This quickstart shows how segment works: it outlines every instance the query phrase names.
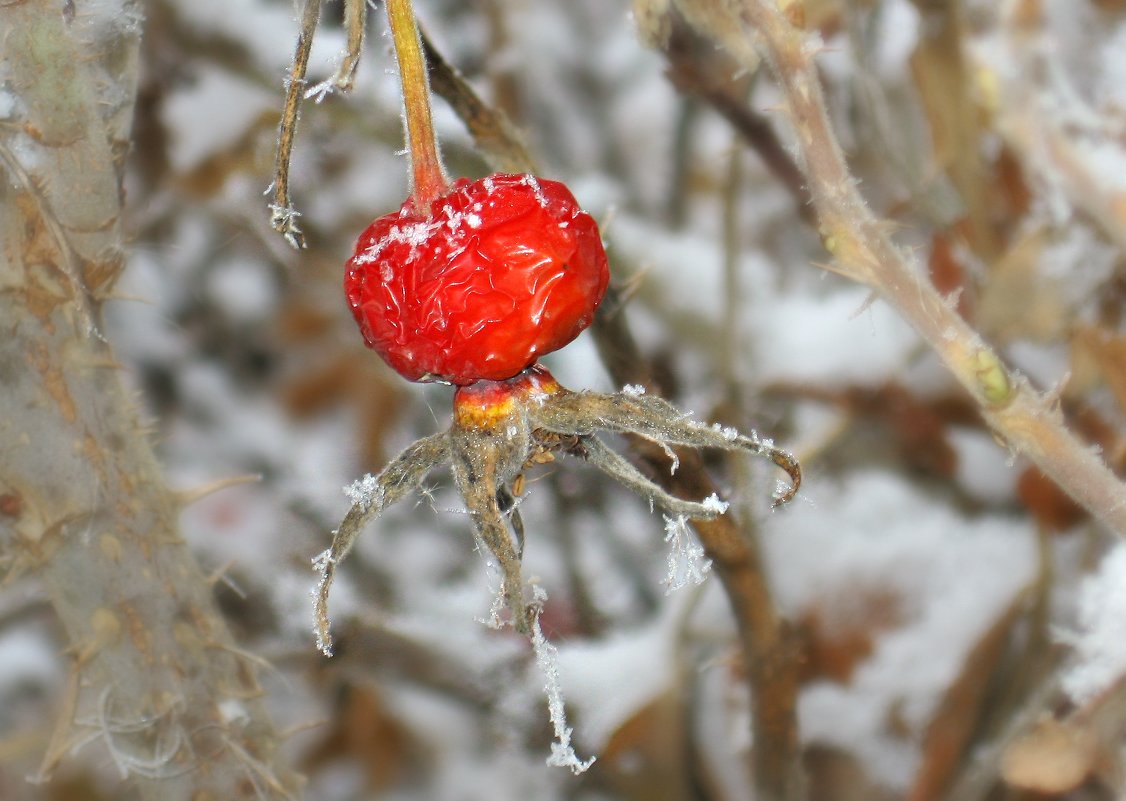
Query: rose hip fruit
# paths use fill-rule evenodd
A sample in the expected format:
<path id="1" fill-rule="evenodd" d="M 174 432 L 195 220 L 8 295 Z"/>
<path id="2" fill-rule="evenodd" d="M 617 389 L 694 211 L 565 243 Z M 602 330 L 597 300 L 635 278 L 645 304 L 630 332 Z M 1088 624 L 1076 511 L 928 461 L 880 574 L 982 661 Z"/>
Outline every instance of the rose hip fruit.
<path id="1" fill-rule="evenodd" d="M 410 199 L 397 212 L 378 218 L 364 231 L 347 266 L 344 291 L 365 340 L 392 368 L 411 381 L 439 380 L 463 386 L 483 379 L 497 381 L 511 378 L 543 356 L 566 345 L 589 325 L 609 283 L 608 264 L 597 226 L 562 183 L 523 175 L 496 174 L 479 180 L 460 179 L 426 209 L 418 209 Z"/>

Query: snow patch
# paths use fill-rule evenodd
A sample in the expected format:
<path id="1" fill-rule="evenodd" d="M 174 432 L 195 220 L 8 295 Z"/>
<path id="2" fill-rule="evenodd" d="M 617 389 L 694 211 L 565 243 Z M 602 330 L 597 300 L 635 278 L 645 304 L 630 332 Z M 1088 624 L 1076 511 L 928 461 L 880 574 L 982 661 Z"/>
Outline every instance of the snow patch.
<path id="1" fill-rule="evenodd" d="M 276 111 L 278 101 L 274 94 L 227 71 L 200 65 L 195 68 L 196 81 L 187 88 L 172 93 L 162 106 L 162 120 L 173 140 L 168 154 L 173 167 L 178 172 L 190 171 L 211 156 L 228 149 L 253 126 L 263 113 Z"/>
<path id="2" fill-rule="evenodd" d="M 896 619 L 875 639 L 872 655 L 857 666 L 847 685 L 826 681 L 811 684 L 798 701 L 801 725 L 806 741 L 839 747 L 859 757 L 876 779 L 892 788 L 906 789 L 917 767 L 918 745 L 944 692 L 962 670 L 967 653 L 1032 580 L 1036 571 L 1035 535 L 1027 523 L 1000 516 L 965 517 L 893 475 L 874 472 L 855 474 L 837 485 L 818 483 L 816 505 L 795 505 L 788 513 L 778 536 L 764 538 L 771 575 L 783 608 L 793 618 L 814 611 L 837 626 L 863 622 L 871 612 L 863 603 L 877 603 Z M 894 715 L 906 734 L 892 734 L 885 723 Z"/>
<path id="3" fill-rule="evenodd" d="M 1119 544 L 1104 557 L 1097 571 L 1080 585 L 1078 597 L 1078 631 L 1061 637 L 1074 648 L 1076 663 L 1062 674 L 1061 681 L 1063 688 L 1077 704 L 1083 704 L 1108 689 L 1126 674 L 1126 544 Z"/>

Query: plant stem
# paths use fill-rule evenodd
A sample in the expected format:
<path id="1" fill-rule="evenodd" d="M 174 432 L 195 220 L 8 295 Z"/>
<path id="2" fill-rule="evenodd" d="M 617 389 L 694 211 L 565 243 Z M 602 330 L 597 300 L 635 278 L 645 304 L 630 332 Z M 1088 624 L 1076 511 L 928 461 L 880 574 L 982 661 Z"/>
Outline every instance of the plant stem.
<path id="1" fill-rule="evenodd" d="M 415 208 L 420 211 L 427 209 L 431 202 L 445 193 L 449 183 L 442 167 L 431 115 L 429 85 L 411 0 L 387 0 L 387 11 L 399 68 L 404 102 L 407 140 L 412 166 L 412 198 Z"/>

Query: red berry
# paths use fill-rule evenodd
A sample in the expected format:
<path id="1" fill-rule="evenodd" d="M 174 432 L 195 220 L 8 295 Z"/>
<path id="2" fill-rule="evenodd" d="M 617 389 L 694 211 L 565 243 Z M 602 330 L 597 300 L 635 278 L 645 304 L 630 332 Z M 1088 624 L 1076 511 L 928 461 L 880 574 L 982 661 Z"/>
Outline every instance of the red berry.
<path id="1" fill-rule="evenodd" d="M 409 199 L 397 212 L 378 218 L 361 235 L 348 265 L 344 284 L 348 301 L 366 342 L 407 380 L 440 380 L 463 386 L 483 379 L 500 381 L 516 375 L 543 355 L 563 347 L 589 325 L 609 283 L 608 263 L 596 224 L 562 183 L 530 176 L 499 174 L 474 181 L 458 179 L 448 193 L 419 211 Z"/>

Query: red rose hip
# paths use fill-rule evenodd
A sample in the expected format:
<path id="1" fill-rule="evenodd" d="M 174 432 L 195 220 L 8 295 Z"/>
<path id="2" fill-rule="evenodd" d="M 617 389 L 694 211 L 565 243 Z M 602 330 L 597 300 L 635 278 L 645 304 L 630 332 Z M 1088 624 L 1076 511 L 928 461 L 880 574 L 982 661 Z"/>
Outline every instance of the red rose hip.
<path id="1" fill-rule="evenodd" d="M 525 175 L 496 174 L 476 181 L 461 179 L 423 210 L 408 199 L 399 211 L 376 219 L 361 235 L 347 267 L 344 291 L 367 345 L 377 351 L 393 369 L 411 381 L 440 380 L 463 386 L 479 380 L 503 380 L 516 375 L 543 355 L 563 347 L 589 325 L 607 287 L 609 276 L 607 260 L 596 224 L 562 183 Z"/>

